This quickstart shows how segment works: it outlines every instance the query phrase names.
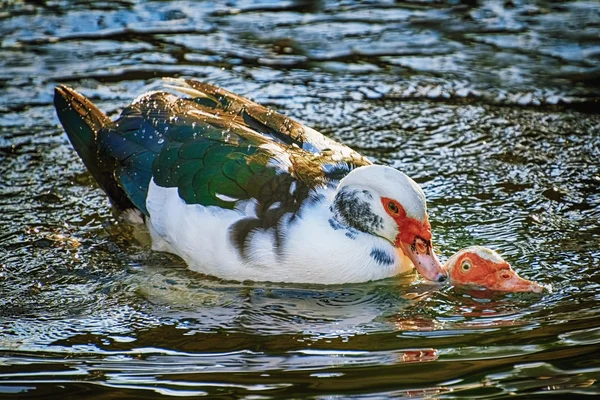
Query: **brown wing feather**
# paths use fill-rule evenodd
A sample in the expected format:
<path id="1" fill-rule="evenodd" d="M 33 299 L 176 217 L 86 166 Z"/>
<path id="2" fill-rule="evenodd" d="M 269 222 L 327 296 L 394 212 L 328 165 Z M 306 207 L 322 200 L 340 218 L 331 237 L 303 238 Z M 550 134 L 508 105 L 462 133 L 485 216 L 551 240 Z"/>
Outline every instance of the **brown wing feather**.
<path id="1" fill-rule="evenodd" d="M 221 88 L 206 83 L 193 80 L 169 79 L 174 85 L 169 86 L 173 88 L 193 96 L 199 107 L 205 107 L 212 111 L 216 108 L 237 116 L 236 122 L 271 138 L 276 141 L 289 146 L 295 145 L 304 150 L 314 154 L 331 153 L 341 162 L 357 166 L 368 165 L 372 163 L 357 152 L 346 146 L 326 137 L 312 128 L 259 104 Z"/>

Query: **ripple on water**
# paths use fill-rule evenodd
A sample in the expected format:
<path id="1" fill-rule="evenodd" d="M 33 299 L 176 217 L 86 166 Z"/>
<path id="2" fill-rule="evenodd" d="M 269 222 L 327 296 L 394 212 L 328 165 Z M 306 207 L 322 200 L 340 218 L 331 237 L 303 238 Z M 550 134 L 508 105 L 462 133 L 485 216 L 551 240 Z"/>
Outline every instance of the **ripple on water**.
<path id="1" fill-rule="evenodd" d="M 9 2 L 0 12 L 0 378 L 0 393 L 10 396 L 121 397 L 183 396 L 234 397 L 444 397 L 482 398 L 515 395 L 598 395 L 598 302 L 600 298 L 600 190 L 597 43 L 600 15 L 595 2 L 453 2 L 443 3 L 361 2 L 189 3 L 140 0 L 107 4 Z M 375 161 L 401 169 L 424 186 L 437 250 L 443 260 L 460 248 L 476 243 L 497 249 L 522 276 L 553 288 L 542 295 L 508 294 L 428 284 L 411 276 L 358 285 L 324 287 L 300 285 L 225 282 L 188 271 L 179 259 L 149 252 L 142 236 L 121 226 L 111 213 L 108 202 L 84 168 L 59 126 L 51 104 L 55 84 L 66 83 L 86 94 L 112 117 L 141 92 L 163 89 L 162 76 L 187 76 L 210 82 L 269 105 L 352 146 Z"/>

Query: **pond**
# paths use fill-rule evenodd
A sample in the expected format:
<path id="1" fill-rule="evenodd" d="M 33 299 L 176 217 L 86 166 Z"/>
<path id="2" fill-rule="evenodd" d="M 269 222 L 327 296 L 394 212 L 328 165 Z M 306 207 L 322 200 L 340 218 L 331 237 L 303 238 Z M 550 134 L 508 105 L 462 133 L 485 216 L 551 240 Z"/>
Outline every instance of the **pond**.
<path id="1" fill-rule="evenodd" d="M 4 1 L 0 10 L 0 398 L 154 398 L 170 396 L 206 396 L 210 398 L 489 398 L 570 394 L 596 396 L 600 395 L 600 14 L 596 1 L 306 1 L 245 1 L 209 2 L 121 0 L 84 2 L 60 1 Z M 151 251 L 143 237 L 117 221 L 106 198 L 76 155 L 59 123 L 52 105 L 53 87 L 61 82 L 83 93 L 112 117 L 141 93 L 163 87 L 162 77 L 189 77 L 215 84 L 282 112 L 359 151 L 373 161 L 402 170 L 418 182 L 426 193 L 436 249 L 444 260 L 460 248 L 478 243 L 499 251 L 522 276 L 549 287 L 543 294 L 509 294 L 429 284 L 414 275 L 361 284 L 329 286 L 223 281 L 191 272 L 177 257 Z"/>

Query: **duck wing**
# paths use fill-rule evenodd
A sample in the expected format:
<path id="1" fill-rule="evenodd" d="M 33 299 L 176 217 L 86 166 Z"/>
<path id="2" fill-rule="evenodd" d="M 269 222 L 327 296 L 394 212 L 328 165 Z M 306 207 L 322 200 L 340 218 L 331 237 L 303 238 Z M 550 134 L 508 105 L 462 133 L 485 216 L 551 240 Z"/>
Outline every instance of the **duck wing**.
<path id="1" fill-rule="evenodd" d="M 268 125 L 261 125 L 261 130 L 257 129 L 257 123 L 249 123 L 246 112 L 233 112 L 193 99 L 180 98 L 169 93 L 158 92 L 145 95 L 126 109 L 110 128 L 99 132 L 100 151 L 119 159 L 120 165 L 115 174 L 136 205 L 143 211 L 151 178 L 158 187 L 177 188 L 178 196 L 189 205 L 215 206 L 224 209 L 233 209 L 249 201 L 255 202 L 255 214 L 239 221 L 232 228 L 232 238 L 237 242 L 239 250 L 244 251 L 247 236 L 252 230 L 274 228 L 278 232 L 279 221 L 286 215 L 293 220 L 304 203 L 319 198 L 315 189 L 334 185 L 351 170 L 369 162 L 355 151 L 342 152 L 327 148 L 312 152 L 300 146 L 299 139 L 284 139 L 292 136 L 277 134 L 282 138 L 274 139 Z M 138 201 L 145 187 L 144 203 Z"/>
<path id="2" fill-rule="evenodd" d="M 111 121 L 87 99 L 65 85 L 57 88 L 55 99 L 58 114 L 73 144 L 94 176 L 118 208 L 123 209 L 133 206 L 148 216 L 146 202 L 151 181 L 159 186 L 177 188 L 178 194 L 186 203 L 233 209 L 243 200 L 256 200 L 257 220 L 251 224 L 263 226 L 274 224 L 282 215 L 290 212 L 294 214 L 318 187 L 334 185 L 352 169 L 371 163 L 356 152 L 291 119 L 225 90 L 195 81 L 176 80 L 176 89 L 194 97 L 185 99 L 166 92 L 156 92 L 143 95 L 131 105 L 125 108 L 117 120 Z"/>
<path id="3" fill-rule="evenodd" d="M 368 160 L 352 149 L 325 136 L 315 130 L 273 110 L 219 87 L 202 82 L 186 79 L 164 78 L 168 87 L 191 96 L 192 101 L 204 108 L 216 112 L 223 112 L 240 117 L 237 122 L 283 145 L 290 146 L 294 145 L 310 153 L 317 154 L 324 152 L 338 153 L 343 158 L 351 159 L 359 165 L 367 165 L 371 164 Z"/>
<path id="4" fill-rule="evenodd" d="M 155 92 L 142 97 L 124 110 L 119 118 L 98 132 L 99 152 L 119 161 L 115 174 L 134 204 L 145 212 L 145 196 L 151 177 L 158 186 L 177 188 L 180 197 L 188 204 L 196 204 L 233 209 L 239 201 L 256 199 L 261 207 L 269 209 L 276 201 L 287 204 L 300 202 L 316 187 L 335 183 L 353 169 L 370 162 L 352 150 L 342 152 L 327 148 L 313 152 L 305 150 L 295 138 L 289 143 L 258 130 L 247 122 L 247 114 L 221 111 L 219 107 L 211 107 L 191 99 L 180 98 L 169 93 Z"/>

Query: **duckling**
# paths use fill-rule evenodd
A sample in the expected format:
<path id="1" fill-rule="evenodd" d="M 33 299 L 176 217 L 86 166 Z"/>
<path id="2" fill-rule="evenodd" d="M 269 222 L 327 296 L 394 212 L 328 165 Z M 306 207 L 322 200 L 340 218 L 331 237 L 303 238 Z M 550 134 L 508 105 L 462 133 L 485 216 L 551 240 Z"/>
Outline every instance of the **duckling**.
<path id="1" fill-rule="evenodd" d="M 472 246 L 460 250 L 448 259 L 444 267 L 448 274 L 451 283 L 465 285 L 477 285 L 491 290 L 511 292 L 528 292 L 541 293 L 545 287 L 537 283 L 521 278 L 499 254 L 488 248 L 480 246 Z"/>

